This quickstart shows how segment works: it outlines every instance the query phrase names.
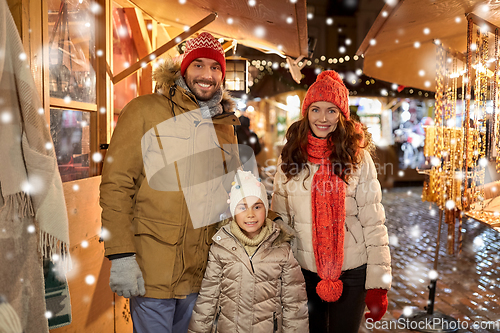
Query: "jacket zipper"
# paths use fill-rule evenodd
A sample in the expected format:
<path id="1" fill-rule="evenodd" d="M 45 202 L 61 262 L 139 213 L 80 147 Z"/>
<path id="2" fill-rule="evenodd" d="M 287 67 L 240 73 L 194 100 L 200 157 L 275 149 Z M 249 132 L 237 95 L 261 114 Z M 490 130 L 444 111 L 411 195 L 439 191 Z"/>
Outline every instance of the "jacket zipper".
<path id="1" fill-rule="evenodd" d="M 220 314 L 221 310 L 221 306 L 219 306 L 217 312 L 217 313 L 212 326 L 216 329 L 217 327 Z M 217 331 L 213 330 L 211 331 L 215 332 Z"/>
<path id="2" fill-rule="evenodd" d="M 257 248 L 252 256 L 249 256 L 249 260 L 251 265 L 252 271 L 254 273 L 255 273 L 252 260 L 253 256 L 257 253 L 258 249 L 261 247 L 264 242 L 264 240 Z M 224 232 L 234 239 L 237 243 L 241 245 L 245 251 L 246 253 L 246 251 L 240 241 L 233 235 L 228 232 L 223 228 L 222 228 Z M 268 237 L 269 238 L 272 234 Z"/>
<path id="3" fill-rule="evenodd" d="M 352 236 L 356 244 L 358 243 L 357 240 L 352 231 L 351 232 L 347 225 L 347 222 L 345 225 L 346 229 Z"/>
<path id="4" fill-rule="evenodd" d="M 273 332 L 277 332 L 278 330 L 278 323 L 277 321 L 276 312 L 273 312 Z"/>

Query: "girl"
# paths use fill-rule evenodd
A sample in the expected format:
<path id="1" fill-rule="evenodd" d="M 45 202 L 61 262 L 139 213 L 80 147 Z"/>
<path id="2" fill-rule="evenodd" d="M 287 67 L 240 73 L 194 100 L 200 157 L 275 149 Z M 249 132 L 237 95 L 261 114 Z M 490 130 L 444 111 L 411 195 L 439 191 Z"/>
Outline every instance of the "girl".
<path id="1" fill-rule="evenodd" d="M 268 200 L 265 188 L 251 173 L 238 170 L 231 190 L 230 209 L 233 219 L 228 221 L 213 237 L 214 242 L 210 250 L 207 267 L 199 295 L 194 308 L 188 332 L 208 333 L 213 332 L 229 333 L 238 332 L 268 333 L 273 332 L 292 332 L 301 333 L 308 332 L 308 317 L 306 291 L 300 267 L 294 257 L 290 247 L 291 233 L 286 231 L 284 227 L 266 217 L 268 209 Z"/>
<path id="2" fill-rule="evenodd" d="M 387 291 L 390 287 L 391 278 L 390 257 L 384 209 L 381 203 L 381 190 L 377 178 L 375 166 L 366 148 L 373 147 L 370 135 L 362 125 L 349 118 L 348 91 L 336 71 L 325 71 L 320 74 L 305 96 L 302 108 L 302 119 L 291 125 L 286 134 L 287 142 L 283 149 L 275 176 L 272 209 L 281 215 L 297 232 L 295 256 L 301 266 L 305 278 L 308 300 L 311 332 L 358 332 L 364 310 L 365 302 L 370 311 L 366 315 L 367 320 L 379 321 L 387 309 Z"/>

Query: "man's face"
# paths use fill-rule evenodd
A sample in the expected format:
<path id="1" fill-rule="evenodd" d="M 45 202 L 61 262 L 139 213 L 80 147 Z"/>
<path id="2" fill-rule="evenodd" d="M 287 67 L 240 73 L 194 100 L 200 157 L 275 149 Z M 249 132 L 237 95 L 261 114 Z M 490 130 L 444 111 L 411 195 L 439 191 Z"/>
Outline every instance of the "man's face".
<path id="1" fill-rule="evenodd" d="M 210 100 L 219 89 L 222 82 L 222 73 L 221 66 L 217 61 L 207 58 L 198 58 L 193 60 L 187 68 L 184 74 L 184 78 L 187 85 L 196 98 L 201 101 L 205 101 Z"/>

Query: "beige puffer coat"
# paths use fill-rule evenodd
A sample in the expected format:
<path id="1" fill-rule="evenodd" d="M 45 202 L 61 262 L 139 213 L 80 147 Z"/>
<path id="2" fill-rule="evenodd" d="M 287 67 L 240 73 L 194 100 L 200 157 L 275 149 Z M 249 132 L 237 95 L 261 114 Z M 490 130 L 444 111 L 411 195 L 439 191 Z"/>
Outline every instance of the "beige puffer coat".
<path id="1" fill-rule="evenodd" d="M 345 209 L 346 209 L 343 271 L 356 268 L 367 263 L 367 275 L 365 289 L 390 289 L 391 283 L 391 261 L 387 231 L 385 224 L 385 212 L 381 202 L 382 195 L 374 163 L 369 153 L 363 150 L 364 155 L 360 167 L 352 176 L 346 189 Z M 317 272 L 312 240 L 312 224 L 311 187 L 313 176 L 320 166 L 308 163 L 312 174 L 304 181 L 309 171 L 304 170 L 297 176 L 286 183 L 286 177 L 280 167 L 282 162 L 280 157 L 274 182 L 274 192 L 272 202 L 272 209 L 282 216 L 283 220 L 291 225 L 297 233 L 293 251 L 298 262 L 303 268 L 313 272 Z"/>
<path id="2" fill-rule="evenodd" d="M 214 242 L 210 250 L 207 267 L 198 299 L 194 308 L 189 329 L 190 333 L 207 333 L 211 332 L 228 333 L 270 333 L 274 332 L 295 333 L 308 333 L 308 319 L 307 298 L 303 276 L 299 266 L 293 255 L 289 242 L 292 237 L 285 229 L 289 229 L 280 220 L 281 224 L 274 222 L 272 232 L 261 244 L 250 259 L 243 246 L 231 232 L 228 224 L 221 228 L 213 238 Z"/>

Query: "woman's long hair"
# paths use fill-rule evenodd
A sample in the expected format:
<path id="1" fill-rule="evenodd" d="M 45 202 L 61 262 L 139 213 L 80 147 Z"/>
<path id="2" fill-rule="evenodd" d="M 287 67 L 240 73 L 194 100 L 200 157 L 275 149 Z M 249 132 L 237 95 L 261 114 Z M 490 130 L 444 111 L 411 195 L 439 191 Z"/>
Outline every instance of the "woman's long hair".
<path id="1" fill-rule="evenodd" d="M 363 157 L 361 150 L 364 149 L 372 154 L 374 147 L 371 136 L 366 126 L 351 119 L 346 119 L 343 113 L 339 113 L 339 119 L 336 129 L 327 135 L 328 147 L 332 152 L 329 158 L 332 164 L 334 174 L 341 178 L 344 182 L 348 183 L 351 175 L 358 169 Z M 281 153 L 282 163 L 280 166 L 288 181 L 306 168 L 309 172 L 305 179 L 310 176 L 309 166 L 307 165 L 308 157 L 307 151 L 308 139 L 308 134 L 310 130 L 310 124 L 307 115 L 290 126 L 285 136 L 287 141 Z M 362 132 L 358 129 L 361 125 Z"/>

